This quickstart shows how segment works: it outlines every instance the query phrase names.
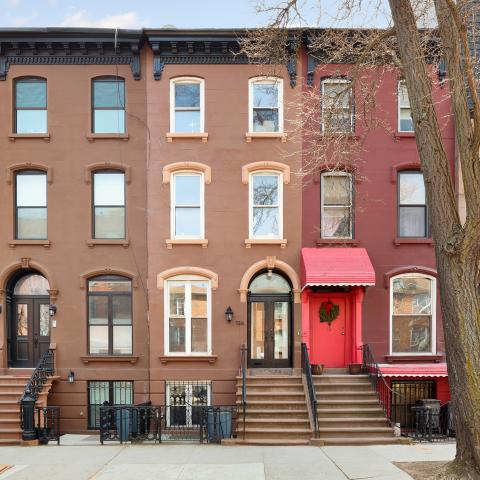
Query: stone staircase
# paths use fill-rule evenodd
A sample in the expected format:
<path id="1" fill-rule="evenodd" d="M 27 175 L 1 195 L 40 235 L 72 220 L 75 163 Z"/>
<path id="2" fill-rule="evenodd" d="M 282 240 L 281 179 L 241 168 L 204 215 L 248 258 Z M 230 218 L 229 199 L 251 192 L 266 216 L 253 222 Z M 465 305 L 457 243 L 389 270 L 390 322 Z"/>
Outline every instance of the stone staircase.
<path id="1" fill-rule="evenodd" d="M 20 408 L 19 401 L 30 378 L 33 371 L 29 372 L 23 369 L 20 373 L 0 375 L 0 446 L 5 445 L 18 445 L 22 443 L 21 433 L 22 434 L 20 422 Z M 36 403 L 37 406 L 46 406 L 48 394 L 51 388 L 52 384 L 58 377 L 50 377 L 42 390 Z"/>
<path id="2" fill-rule="evenodd" d="M 328 370 L 322 375 L 313 377 L 316 391 L 317 405 L 317 414 L 319 430 L 319 441 L 324 445 L 369 445 L 380 444 L 409 443 L 407 439 L 395 436 L 393 428 L 389 424 L 381 407 L 367 375 L 351 375 L 339 369 Z"/>
<path id="3" fill-rule="evenodd" d="M 236 443 L 242 443 L 254 445 L 307 445 L 312 435 L 308 413 L 305 394 L 301 376 L 287 375 L 262 375 L 254 376 L 248 375 L 247 380 L 247 402 L 245 424 L 245 439 L 243 439 L 243 420 L 241 410 L 238 416 L 237 433 Z M 237 405 L 241 406 L 242 390 L 242 379 L 237 376 Z"/>

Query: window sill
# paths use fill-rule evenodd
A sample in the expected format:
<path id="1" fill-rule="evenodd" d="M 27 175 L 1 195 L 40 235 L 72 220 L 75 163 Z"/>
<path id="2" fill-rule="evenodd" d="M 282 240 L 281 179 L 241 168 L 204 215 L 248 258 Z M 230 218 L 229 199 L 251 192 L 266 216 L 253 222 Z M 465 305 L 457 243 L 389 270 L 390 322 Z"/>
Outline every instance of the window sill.
<path id="1" fill-rule="evenodd" d="M 136 364 L 139 358 L 139 355 L 87 355 L 80 357 L 83 363 L 86 364 L 96 362 L 114 363 L 118 363 L 127 362 L 132 364 Z"/>
<path id="2" fill-rule="evenodd" d="M 166 364 L 170 362 L 180 362 L 178 363 L 187 362 L 203 362 L 208 363 L 212 365 L 216 362 L 218 357 L 215 355 L 177 355 L 179 356 L 173 355 L 166 355 L 162 356 L 159 356 L 160 361 L 162 364 Z"/>
<path id="3" fill-rule="evenodd" d="M 358 140 L 360 139 L 360 135 L 356 134 L 353 132 L 330 132 L 326 133 L 322 133 L 322 136 L 326 137 L 337 138 L 343 138 L 351 140 Z"/>
<path id="4" fill-rule="evenodd" d="M 282 249 L 283 248 L 286 248 L 287 244 L 287 239 L 245 239 L 245 244 L 246 248 L 251 248 L 253 244 L 254 245 L 280 245 Z"/>
<path id="5" fill-rule="evenodd" d="M 88 247 L 93 248 L 94 246 L 103 245 L 109 246 L 110 245 L 120 245 L 124 247 L 125 248 L 127 248 L 130 244 L 128 239 L 88 239 L 87 242 Z"/>
<path id="6" fill-rule="evenodd" d="M 168 239 L 164 241 L 166 242 L 167 249 L 172 249 L 174 244 L 175 245 L 201 245 L 203 249 L 204 248 L 207 248 L 208 244 L 208 239 Z"/>
<path id="7" fill-rule="evenodd" d="M 254 139 L 281 139 L 281 142 L 284 143 L 287 141 L 287 135 L 286 133 L 276 132 L 247 132 L 245 135 L 246 141 L 247 143 L 251 143 L 253 138 Z"/>
<path id="8" fill-rule="evenodd" d="M 108 134 L 94 133 L 90 133 L 86 135 L 86 137 L 89 142 L 93 142 L 96 140 L 121 140 L 128 141 L 129 139 L 129 134 L 126 133 L 122 134 Z"/>
<path id="9" fill-rule="evenodd" d="M 14 142 L 18 139 L 42 139 L 46 142 L 50 142 L 51 137 L 49 133 L 11 133 L 8 137 L 11 142 Z"/>
<path id="10" fill-rule="evenodd" d="M 44 239 L 46 240 L 36 240 L 30 239 L 32 240 L 12 240 L 8 243 L 10 248 L 15 248 L 18 246 L 32 246 L 37 245 L 42 246 L 45 248 L 50 248 L 51 244 L 51 241 Z"/>
<path id="11" fill-rule="evenodd" d="M 444 357 L 442 355 L 434 354 L 411 355 L 409 354 L 398 354 L 396 355 L 386 355 L 385 359 L 387 363 L 396 363 L 407 362 L 405 363 L 414 362 L 423 362 L 421 363 L 429 362 L 433 362 L 438 363 L 442 361 Z"/>
<path id="12" fill-rule="evenodd" d="M 415 138 L 415 132 L 396 132 L 394 135 L 395 139 L 408 138 Z"/>
<path id="13" fill-rule="evenodd" d="M 399 246 L 403 244 L 422 244 L 431 246 L 435 245 L 432 238 L 410 238 L 406 237 L 404 238 L 396 238 L 392 241 L 395 246 Z"/>
<path id="14" fill-rule="evenodd" d="M 354 247 L 359 245 L 359 241 L 355 239 L 344 238 L 344 239 L 338 238 L 340 239 L 325 239 L 321 238 L 316 240 L 316 245 L 318 246 L 335 245 L 348 245 Z"/>
<path id="15" fill-rule="evenodd" d="M 201 139 L 202 143 L 207 143 L 208 141 L 209 134 L 205 132 L 201 133 L 182 133 L 168 132 L 170 133 L 166 133 L 166 138 L 168 143 L 174 142 L 173 141 L 173 139 Z"/>

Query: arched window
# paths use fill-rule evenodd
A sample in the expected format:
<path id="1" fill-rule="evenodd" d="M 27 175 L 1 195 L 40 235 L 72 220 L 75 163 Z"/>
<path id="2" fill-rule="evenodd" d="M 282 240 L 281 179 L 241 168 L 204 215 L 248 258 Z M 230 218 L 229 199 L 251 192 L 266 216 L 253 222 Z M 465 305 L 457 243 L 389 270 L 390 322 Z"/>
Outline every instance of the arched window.
<path id="1" fill-rule="evenodd" d="M 126 132 L 125 109 L 125 82 L 123 78 L 111 76 L 109 77 L 99 77 L 92 80 L 92 133 L 103 134 L 122 134 Z"/>
<path id="2" fill-rule="evenodd" d="M 131 279 L 114 275 L 104 275 L 91 278 L 87 281 L 88 287 L 88 336 L 89 354 L 96 355 L 132 355 L 132 300 L 131 296 L 132 288 Z"/>
<path id="3" fill-rule="evenodd" d="M 15 91 L 15 103 L 14 108 L 15 112 L 14 119 L 14 133 L 23 134 L 48 133 L 47 118 L 47 81 L 43 78 L 33 77 L 17 78 L 14 83 Z"/>
<path id="4" fill-rule="evenodd" d="M 266 132 L 283 132 L 283 80 L 275 77 L 257 77 L 249 80 L 249 133 Z"/>
<path id="5" fill-rule="evenodd" d="M 436 278 L 421 274 L 407 273 L 390 278 L 390 295 L 391 329 L 390 349 L 392 354 L 424 355 L 436 353 L 436 317 L 435 313 L 436 307 Z"/>
<path id="6" fill-rule="evenodd" d="M 249 289 L 250 293 L 255 294 L 276 294 L 291 293 L 291 287 L 288 281 L 281 275 L 277 273 L 271 272 L 266 272 L 268 273 L 263 273 L 255 277 L 250 284 Z"/>
<path id="7" fill-rule="evenodd" d="M 48 280 L 40 274 L 31 274 L 21 277 L 15 284 L 13 293 L 20 296 L 31 295 L 43 295 L 48 296 L 50 288 Z"/>
<path id="8" fill-rule="evenodd" d="M 205 111 L 204 92 L 205 83 L 203 79 L 192 77 L 182 77 L 172 79 L 170 83 L 170 132 L 175 133 L 202 133 L 205 131 L 204 124 Z"/>

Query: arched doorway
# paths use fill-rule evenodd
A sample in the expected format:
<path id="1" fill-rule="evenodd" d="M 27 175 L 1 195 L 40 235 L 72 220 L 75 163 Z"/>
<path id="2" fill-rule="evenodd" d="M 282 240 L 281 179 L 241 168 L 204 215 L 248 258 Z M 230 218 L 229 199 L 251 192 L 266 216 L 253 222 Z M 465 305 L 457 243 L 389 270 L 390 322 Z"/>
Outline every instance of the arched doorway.
<path id="1" fill-rule="evenodd" d="M 269 368 L 287 368 L 292 367 L 292 288 L 288 280 L 279 272 L 269 270 L 261 272 L 251 280 L 248 293 L 248 366 L 252 368 L 258 367 Z"/>
<path id="2" fill-rule="evenodd" d="M 8 347 L 8 363 L 10 367 L 23 368 L 30 368 L 35 367 L 44 352 L 50 347 L 50 298 L 49 294 L 50 286 L 48 280 L 36 271 L 26 272 L 12 276 L 7 288 Z"/>

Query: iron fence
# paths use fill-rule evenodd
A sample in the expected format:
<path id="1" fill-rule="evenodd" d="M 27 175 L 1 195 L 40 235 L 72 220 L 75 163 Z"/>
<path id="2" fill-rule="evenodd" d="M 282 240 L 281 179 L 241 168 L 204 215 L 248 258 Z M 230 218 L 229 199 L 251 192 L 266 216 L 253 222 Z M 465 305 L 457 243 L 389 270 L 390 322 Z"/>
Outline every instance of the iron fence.
<path id="1" fill-rule="evenodd" d="M 301 356 L 302 366 L 302 374 L 305 379 L 308 391 L 309 401 L 309 408 L 312 421 L 313 425 L 313 432 L 315 437 L 319 436 L 318 435 L 317 404 L 316 393 L 315 385 L 314 385 L 309 357 L 308 349 L 306 344 L 302 342 L 301 346 L 302 358 Z"/>
<path id="2" fill-rule="evenodd" d="M 44 407 L 37 407 L 36 411 L 37 421 L 37 437 L 40 443 L 45 444 L 51 441 L 56 441 L 59 446 L 60 444 L 60 408 L 57 406 L 46 406 Z"/>

